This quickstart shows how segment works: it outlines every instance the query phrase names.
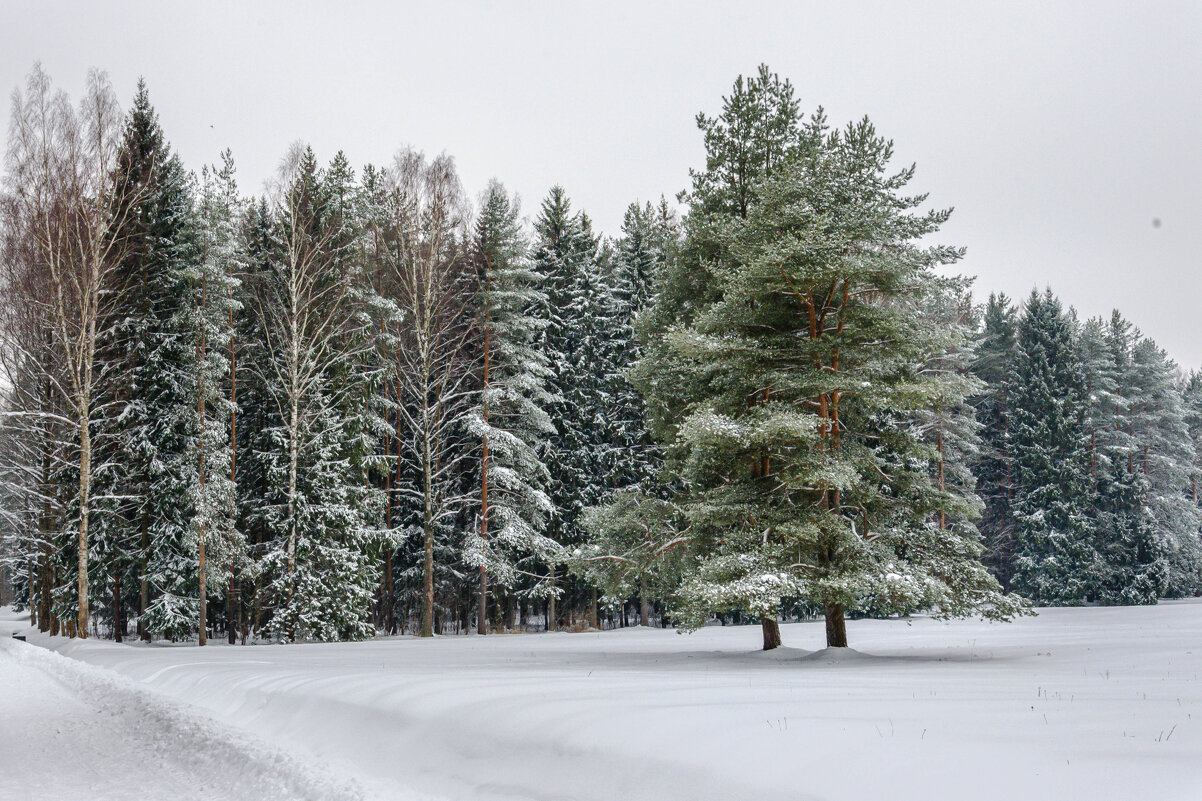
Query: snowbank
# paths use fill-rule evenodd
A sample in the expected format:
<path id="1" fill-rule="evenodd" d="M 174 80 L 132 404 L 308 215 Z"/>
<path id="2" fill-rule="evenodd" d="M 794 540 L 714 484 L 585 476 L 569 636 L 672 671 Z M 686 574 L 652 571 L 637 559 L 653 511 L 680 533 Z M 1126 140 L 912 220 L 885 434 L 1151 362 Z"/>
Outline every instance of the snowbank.
<path id="1" fill-rule="evenodd" d="M 364 797 L 355 785 L 266 746 L 243 731 L 212 721 L 189 706 L 160 695 L 114 673 L 5 637 L 0 639 L 0 799 L 77 799 L 84 801 L 139 798 L 280 800 L 345 801 Z"/>

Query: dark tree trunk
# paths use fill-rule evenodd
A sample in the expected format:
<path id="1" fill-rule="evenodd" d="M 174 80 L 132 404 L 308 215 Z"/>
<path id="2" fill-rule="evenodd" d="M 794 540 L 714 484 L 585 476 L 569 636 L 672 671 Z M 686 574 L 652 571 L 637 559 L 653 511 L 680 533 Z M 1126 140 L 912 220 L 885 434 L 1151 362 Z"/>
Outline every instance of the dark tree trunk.
<path id="1" fill-rule="evenodd" d="M 382 589 L 382 602 L 383 610 L 382 621 L 385 631 L 389 634 L 396 634 L 394 606 L 394 583 L 392 561 L 394 553 L 390 544 L 386 549 L 384 564 L 384 575 Z"/>
<path id="2" fill-rule="evenodd" d="M 488 492 L 489 488 L 489 443 L 487 433 L 482 438 L 482 457 L 480 531 L 483 544 L 484 559 L 479 569 L 477 634 L 485 636 L 488 632 L 487 605 L 488 595 L 487 555 L 489 502 Z M 485 313 L 483 366 L 483 407 L 482 412 L 484 424 L 487 426 L 489 418 L 487 399 L 490 383 L 490 327 L 487 307 Z M 485 283 L 490 292 L 490 285 L 486 262 Z"/>
<path id="3" fill-rule="evenodd" d="M 149 584 L 147 574 L 148 566 L 146 554 L 149 548 L 149 540 L 147 512 L 143 511 L 140 517 L 140 532 L 141 560 L 139 606 L 138 635 L 140 639 L 149 642 L 151 638 L 151 634 L 145 625 L 144 617 L 149 604 Z"/>
<path id="4" fill-rule="evenodd" d="M 776 619 L 765 616 L 761 616 L 761 622 L 763 638 L 763 651 L 771 650 L 781 646 L 781 639 L 779 625 Z"/>
<path id="5" fill-rule="evenodd" d="M 827 642 L 827 647 L 848 647 L 843 605 L 827 602 L 824 606 L 825 621 Z"/>
<path id="6" fill-rule="evenodd" d="M 121 605 L 121 594 L 120 579 L 118 575 L 113 575 L 113 606 L 112 610 L 113 622 L 113 637 L 115 642 L 120 643 L 123 641 L 123 625 Z"/>
<path id="7" fill-rule="evenodd" d="M 227 640 L 229 645 L 233 645 L 237 642 L 238 619 L 241 606 L 238 585 L 232 572 L 228 581 L 227 601 Z"/>

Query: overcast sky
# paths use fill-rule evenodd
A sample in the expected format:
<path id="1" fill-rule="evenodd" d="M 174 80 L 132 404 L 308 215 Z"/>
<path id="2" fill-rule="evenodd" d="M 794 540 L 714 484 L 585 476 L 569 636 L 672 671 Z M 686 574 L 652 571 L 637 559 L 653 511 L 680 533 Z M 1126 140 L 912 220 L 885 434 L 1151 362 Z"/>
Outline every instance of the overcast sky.
<path id="1" fill-rule="evenodd" d="M 355 164 L 386 161 L 401 144 L 453 155 L 473 197 L 495 176 L 520 193 L 531 215 L 549 186 L 559 182 L 606 233 L 616 233 L 628 202 L 675 195 L 703 154 L 694 114 L 716 111 L 734 78 L 764 62 L 794 82 L 805 109 L 821 104 L 838 125 L 866 114 L 896 143 L 897 161 L 918 163 L 917 187 L 931 193 L 932 204 L 957 208 L 944 239 L 969 248 L 962 270 L 976 276 L 979 296 L 998 289 L 1019 297 L 1047 284 L 1088 317 L 1118 307 L 1186 367 L 1202 366 L 1202 269 L 1202 3 L 997 3 L 985 11 L 967 4 L 863 3 L 562 3 L 53 3 L 0 0 L 0 87 L 15 88 L 39 59 L 58 85 L 78 95 L 89 67 L 105 68 L 127 106 L 139 75 L 145 76 L 167 136 L 191 167 L 215 160 L 223 147 L 233 148 L 243 190 L 258 192 L 292 140 L 308 140 L 324 161 L 342 148 Z"/>

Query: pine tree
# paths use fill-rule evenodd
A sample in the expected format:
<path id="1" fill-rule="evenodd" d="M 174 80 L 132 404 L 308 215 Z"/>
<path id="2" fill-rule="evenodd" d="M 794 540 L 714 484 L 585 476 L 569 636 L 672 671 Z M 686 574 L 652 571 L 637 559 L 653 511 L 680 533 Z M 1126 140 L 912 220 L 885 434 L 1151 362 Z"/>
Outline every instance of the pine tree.
<path id="1" fill-rule="evenodd" d="M 704 377 L 682 370 L 672 351 L 664 346 L 663 335 L 675 326 L 688 325 L 698 310 L 719 299 L 720 272 L 733 261 L 725 232 L 732 222 L 746 218 L 755 186 L 818 145 L 825 123 L 820 109 L 807 126 L 801 124 L 800 108 L 791 84 L 761 65 L 756 76 L 749 79 L 739 76 L 718 117 L 696 116 L 706 149 L 706 167 L 702 170 L 690 170 L 692 189 L 680 197 L 690 205 L 679 251 L 655 282 L 655 301 L 640 319 L 640 339 L 646 344 L 635 375 L 646 404 L 647 426 L 661 443 L 674 440 L 689 396 L 706 391 Z M 762 618 L 766 648 L 780 642 L 775 613 Z"/>
<path id="2" fill-rule="evenodd" d="M 235 493 L 233 469 L 233 444 L 229 430 L 234 408 L 226 390 L 230 377 L 234 312 L 241 307 L 236 298 L 241 286 L 237 277 L 246 268 L 237 224 L 242 206 L 234 179 L 233 157 L 226 150 L 221 167 L 203 169 L 199 200 L 200 251 L 197 263 L 182 274 L 192 294 L 192 303 L 182 310 L 175 327 L 193 340 L 188 368 L 190 394 L 195 400 L 186 410 L 196 416 L 189 426 L 193 434 L 187 455 L 190 477 L 191 532 L 196 542 L 197 563 L 199 643 L 204 646 L 209 625 L 208 602 L 211 587 L 219 597 L 228 591 L 227 580 L 245 560 L 245 539 L 235 527 Z"/>
<path id="3" fill-rule="evenodd" d="M 980 549 L 973 532 L 937 525 L 936 516 L 968 517 L 976 499 L 932 484 L 932 450 L 906 420 L 937 408 L 959 405 L 971 385 L 958 376 L 921 370 L 918 365 L 964 345 L 962 330 L 929 327 L 922 312 L 946 287 L 932 268 L 958 260 L 961 251 L 941 246 L 920 247 L 916 241 L 937 231 L 948 211 L 913 212 L 922 199 L 900 195 L 914 169 L 887 173 L 892 148 L 866 120 L 829 134 L 820 115 L 782 138 L 798 143 L 791 156 L 754 184 L 746 205 L 687 226 L 688 235 L 710 242 L 712 283 L 695 296 L 699 302 L 661 315 L 678 323 L 666 330 L 662 350 L 641 362 L 636 378 L 650 397 L 678 413 L 682 422 L 668 441 L 673 465 L 685 489 L 680 499 L 701 561 L 679 592 L 687 623 L 697 625 L 712 611 L 742 607 L 764 619 L 766 649 L 780 643 L 771 626 L 785 597 L 820 604 L 826 613 L 828 645 L 845 647 L 844 609 L 865 606 L 892 611 L 927 607 L 946 617 L 976 612 L 1003 618 L 1020 611 L 976 560 Z M 685 246 L 685 254 L 704 250 L 699 243 Z M 678 303 L 670 290 L 660 302 Z"/>
<path id="4" fill-rule="evenodd" d="M 1202 516 L 1192 498 L 1190 475 L 1196 455 L 1190 435 L 1187 410 L 1177 384 L 1177 366 L 1153 340 L 1139 337 L 1130 351 L 1131 373 L 1124 383 L 1131 388 L 1130 411 L 1134 466 L 1147 485 L 1145 499 L 1155 531 L 1156 546 L 1168 564 L 1165 585 L 1158 588 L 1171 597 L 1191 595 L 1202 586 L 1202 547 L 1196 533 L 1202 523 Z M 1139 557 L 1149 550 L 1144 548 L 1133 560 L 1137 567 L 1141 564 Z"/>

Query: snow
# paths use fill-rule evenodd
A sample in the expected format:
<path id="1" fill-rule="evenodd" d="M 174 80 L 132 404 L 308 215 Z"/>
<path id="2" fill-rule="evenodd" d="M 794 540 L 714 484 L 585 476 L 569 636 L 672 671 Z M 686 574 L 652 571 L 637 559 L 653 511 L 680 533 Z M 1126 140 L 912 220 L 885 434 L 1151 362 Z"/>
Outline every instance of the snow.
<path id="1" fill-rule="evenodd" d="M 364 798 L 361 790 L 352 782 L 306 764 L 261 743 L 241 731 L 213 721 L 188 706 L 162 696 L 116 674 L 9 638 L 7 631 L 0 641 L 0 798 L 4 801 L 102 801 L 152 797 L 180 801 L 255 801 L 278 798 L 338 801 Z"/>
<path id="2" fill-rule="evenodd" d="M 237 647 L 160 647 L 28 636 L 68 657 L 123 674 L 110 680 L 122 692 L 99 702 L 130 733 L 111 747 L 133 749 L 140 743 L 132 724 L 143 711 L 127 679 L 200 708 L 215 719 L 212 727 L 237 726 L 250 754 L 268 752 L 254 737 L 292 754 L 291 765 L 324 766 L 357 782 L 366 798 L 579 801 L 880 799 L 1086 799 L 1097 801 L 1154 797 L 1168 801 L 1202 798 L 1202 601 L 1184 601 L 1150 607 L 1051 609 L 1015 622 L 848 621 L 853 649 L 822 650 L 822 622 L 782 625 L 783 649 L 759 652 L 760 627 L 707 627 L 689 636 L 643 628 L 609 632 L 382 639 L 362 643 Z M 63 721 L 87 706 L 41 688 L 10 690 L 9 663 L 20 650 L 26 664 L 72 664 L 54 655 L 6 641 L 0 660 L 0 722 L 33 726 L 34 738 L 48 739 L 39 709 Z M 54 771 L 44 750 L 4 735 L 0 775 L 33 782 Z M 114 730 L 113 718 L 102 715 L 77 731 Z M 106 749 L 96 771 L 129 759 Z M 204 768 L 190 750 L 177 756 L 185 769 Z M 224 758 L 218 750 L 206 779 L 219 780 Z M 216 736 L 218 728 L 199 727 L 203 739 Z M 87 667 L 89 681 L 103 673 Z"/>

